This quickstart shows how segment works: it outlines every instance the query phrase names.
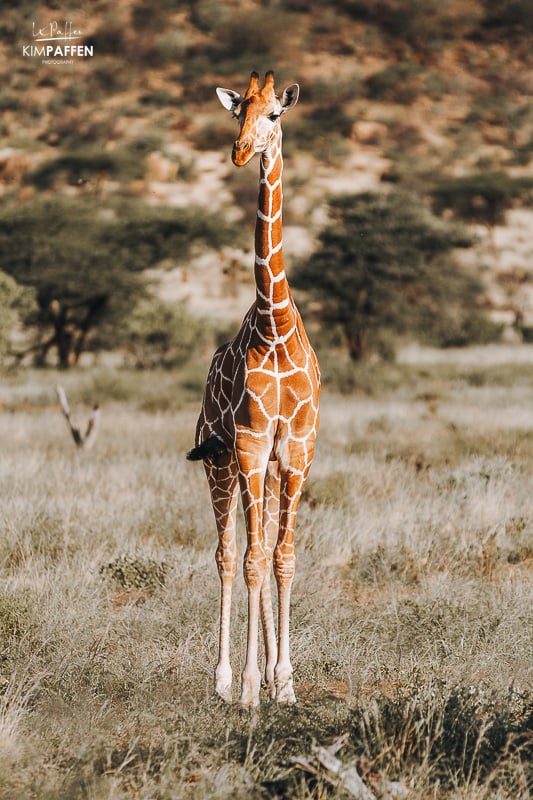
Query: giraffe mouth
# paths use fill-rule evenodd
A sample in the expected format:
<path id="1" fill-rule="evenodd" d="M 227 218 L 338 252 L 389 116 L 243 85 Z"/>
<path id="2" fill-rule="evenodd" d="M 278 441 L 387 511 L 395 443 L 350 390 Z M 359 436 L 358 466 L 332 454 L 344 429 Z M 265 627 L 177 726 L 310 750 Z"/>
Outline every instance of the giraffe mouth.
<path id="1" fill-rule="evenodd" d="M 233 144 L 232 155 L 232 162 L 237 166 L 243 166 L 249 162 L 255 153 L 255 150 L 247 140 L 238 140 Z"/>
<path id="2" fill-rule="evenodd" d="M 235 166 L 240 167 L 245 166 L 252 158 L 254 154 L 253 149 L 247 153 L 242 153 L 238 151 L 237 152 L 233 151 L 232 154 L 232 161 Z"/>

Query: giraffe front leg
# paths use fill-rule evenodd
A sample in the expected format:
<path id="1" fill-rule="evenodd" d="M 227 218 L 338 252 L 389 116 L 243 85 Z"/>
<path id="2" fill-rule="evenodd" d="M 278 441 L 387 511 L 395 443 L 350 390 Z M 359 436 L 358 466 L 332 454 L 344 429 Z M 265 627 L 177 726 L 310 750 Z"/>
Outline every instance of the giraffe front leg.
<path id="1" fill-rule="evenodd" d="M 242 675 L 242 689 L 240 703 L 243 707 L 255 707 L 259 705 L 261 675 L 258 666 L 258 632 L 260 601 L 261 572 L 259 568 L 260 558 L 254 556 L 252 560 L 251 556 L 245 560 L 245 574 L 248 591 L 248 627 L 246 660 Z"/>
<path id="2" fill-rule="evenodd" d="M 211 492 L 211 496 L 217 527 L 219 540 L 216 555 L 216 561 L 221 583 L 221 596 L 218 658 L 215 673 L 215 691 L 225 702 L 232 702 L 232 671 L 230 661 L 230 632 L 232 591 L 237 569 L 236 521 L 238 478 L 234 459 L 228 454 L 224 459 L 224 463 L 205 462 L 205 467 Z"/>
<path id="3" fill-rule="evenodd" d="M 277 639 L 275 630 L 270 577 L 272 565 L 272 556 L 268 553 L 266 573 L 260 595 L 260 604 L 266 660 L 265 667 L 265 681 L 269 695 L 274 700 L 276 696 L 275 679 L 275 668 L 277 661 Z"/>
<path id="4" fill-rule="evenodd" d="M 277 661 L 277 642 L 272 604 L 271 585 L 271 578 L 273 551 L 277 541 L 279 526 L 279 502 L 280 484 L 279 467 L 277 461 L 269 461 L 266 474 L 263 510 L 263 536 L 267 558 L 267 569 L 260 596 L 261 614 L 266 658 L 265 671 L 265 680 L 270 697 L 274 700 L 276 693 L 274 672 Z"/>
<path id="5" fill-rule="evenodd" d="M 295 703 L 296 699 L 293 687 L 293 670 L 290 658 L 290 606 L 291 592 L 295 571 L 294 531 L 296 518 L 296 513 L 304 481 L 304 475 L 298 472 L 293 473 L 289 472 L 282 475 L 281 501 L 279 537 L 274 552 L 274 573 L 277 581 L 279 601 L 278 646 L 278 659 L 275 670 L 276 700 L 280 703 Z"/>
<path id="6" fill-rule="evenodd" d="M 244 559 L 244 575 L 248 593 L 248 622 L 246 660 L 242 675 L 241 705 L 245 707 L 256 707 L 259 703 L 261 677 L 258 665 L 258 633 L 260 612 L 261 592 L 267 573 L 268 558 L 263 541 L 262 524 L 263 505 L 266 464 L 262 465 L 260 460 L 250 458 L 250 453 L 245 453 L 239 458 L 241 491 L 247 534 L 247 547 Z"/>

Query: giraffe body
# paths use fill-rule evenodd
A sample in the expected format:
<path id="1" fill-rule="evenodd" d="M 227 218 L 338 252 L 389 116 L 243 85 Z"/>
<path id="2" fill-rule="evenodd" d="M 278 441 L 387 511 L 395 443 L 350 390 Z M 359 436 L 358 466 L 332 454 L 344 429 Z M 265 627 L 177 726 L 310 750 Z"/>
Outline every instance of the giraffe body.
<path id="1" fill-rule="evenodd" d="M 220 540 L 216 557 L 221 583 L 221 609 L 219 655 L 215 678 L 216 692 L 227 701 L 231 699 L 232 674 L 229 658 L 231 591 L 237 568 L 235 521 L 239 488 L 242 497 L 247 535 L 243 569 L 248 590 L 248 630 L 246 662 L 243 673 L 241 703 L 247 707 L 259 704 L 260 679 L 257 648 L 259 616 L 262 620 L 266 658 L 265 677 L 269 693 L 280 702 L 295 702 L 289 653 L 289 615 L 290 593 L 295 570 L 294 531 L 297 507 L 312 460 L 318 423 L 319 367 L 288 285 L 282 256 L 281 115 L 295 104 L 299 92 L 296 84 L 286 89 L 280 101 L 274 94 L 272 73 L 267 73 L 264 89 L 260 89 L 257 74 L 253 72 L 245 98 L 229 90 L 216 90 L 222 103 L 240 120 L 240 135 L 233 147 L 232 159 L 238 167 L 247 163 L 256 151 L 261 153 L 259 198 L 255 237 L 255 264 L 256 298 L 235 338 L 214 353 L 196 433 L 196 445 L 188 458 L 204 460 Z M 270 587 L 272 565 L 278 588 L 278 633 L 276 637 Z"/>

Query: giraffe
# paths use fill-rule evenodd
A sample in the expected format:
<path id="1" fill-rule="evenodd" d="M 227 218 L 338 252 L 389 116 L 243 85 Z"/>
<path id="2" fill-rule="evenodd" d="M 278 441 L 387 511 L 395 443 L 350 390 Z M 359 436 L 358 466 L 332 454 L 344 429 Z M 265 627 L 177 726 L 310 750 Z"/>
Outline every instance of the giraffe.
<path id="1" fill-rule="evenodd" d="M 257 151 L 260 155 L 259 197 L 255 230 L 255 266 L 256 297 L 234 339 L 214 352 L 196 430 L 196 445 L 188 454 L 188 459 L 204 461 L 218 533 L 216 559 L 221 585 L 219 648 L 214 687 L 218 695 L 230 703 L 232 698 L 232 671 L 230 663 L 230 620 L 232 588 L 237 569 L 236 513 L 240 488 L 248 543 L 244 556 L 244 574 L 248 595 L 248 621 L 246 659 L 242 675 L 241 706 L 248 707 L 259 705 L 261 676 L 258 665 L 258 630 L 261 617 L 265 648 L 265 680 L 269 696 L 281 703 L 295 703 L 289 647 L 289 621 L 291 588 L 295 571 L 294 530 L 299 499 L 311 465 L 319 419 L 320 374 L 317 359 L 307 337 L 287 281 L 282 252 L 282 135 L 280 118 L 298 102 L 299 84 L 289 85 L 278 99 L 274 91 L 274 72 L 267 71 L 263 89 L 254 70 L 244 97 L 233 90 L 217 88 L 218 100 L 239 122 L 240 130 L 232 150 L 232 160 L 235 166 L 245 166 Z M 276 636 L 271 593 L 272 567 L 278 590 L 278 620 Z"/>

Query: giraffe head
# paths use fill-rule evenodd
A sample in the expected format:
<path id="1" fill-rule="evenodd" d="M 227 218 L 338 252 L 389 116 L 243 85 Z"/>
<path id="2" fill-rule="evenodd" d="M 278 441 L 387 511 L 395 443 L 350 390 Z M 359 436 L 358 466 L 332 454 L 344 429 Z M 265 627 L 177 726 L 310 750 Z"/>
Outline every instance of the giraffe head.
<path id="1" fill-rule="evenodd" d="M 232 160 L 236 166 L 244 166 L 256 152 L 266 152 L 279 133 L 281 115 L 292 108 L 296 104 L 299 94 L 299 84 L 292 84 L 285 89 L 279 99 L 274 92 L 274 75 L 272 71 L 266 73 L 264 87 L 260 88 L 258 72 L 253 71 L 251 75 L 249 84 L 244 96 L 232 90 L 217 87 L 217 94 L 221 103 L 239 122 L 240 127 L 239 134 L 233 145 Z"/>

